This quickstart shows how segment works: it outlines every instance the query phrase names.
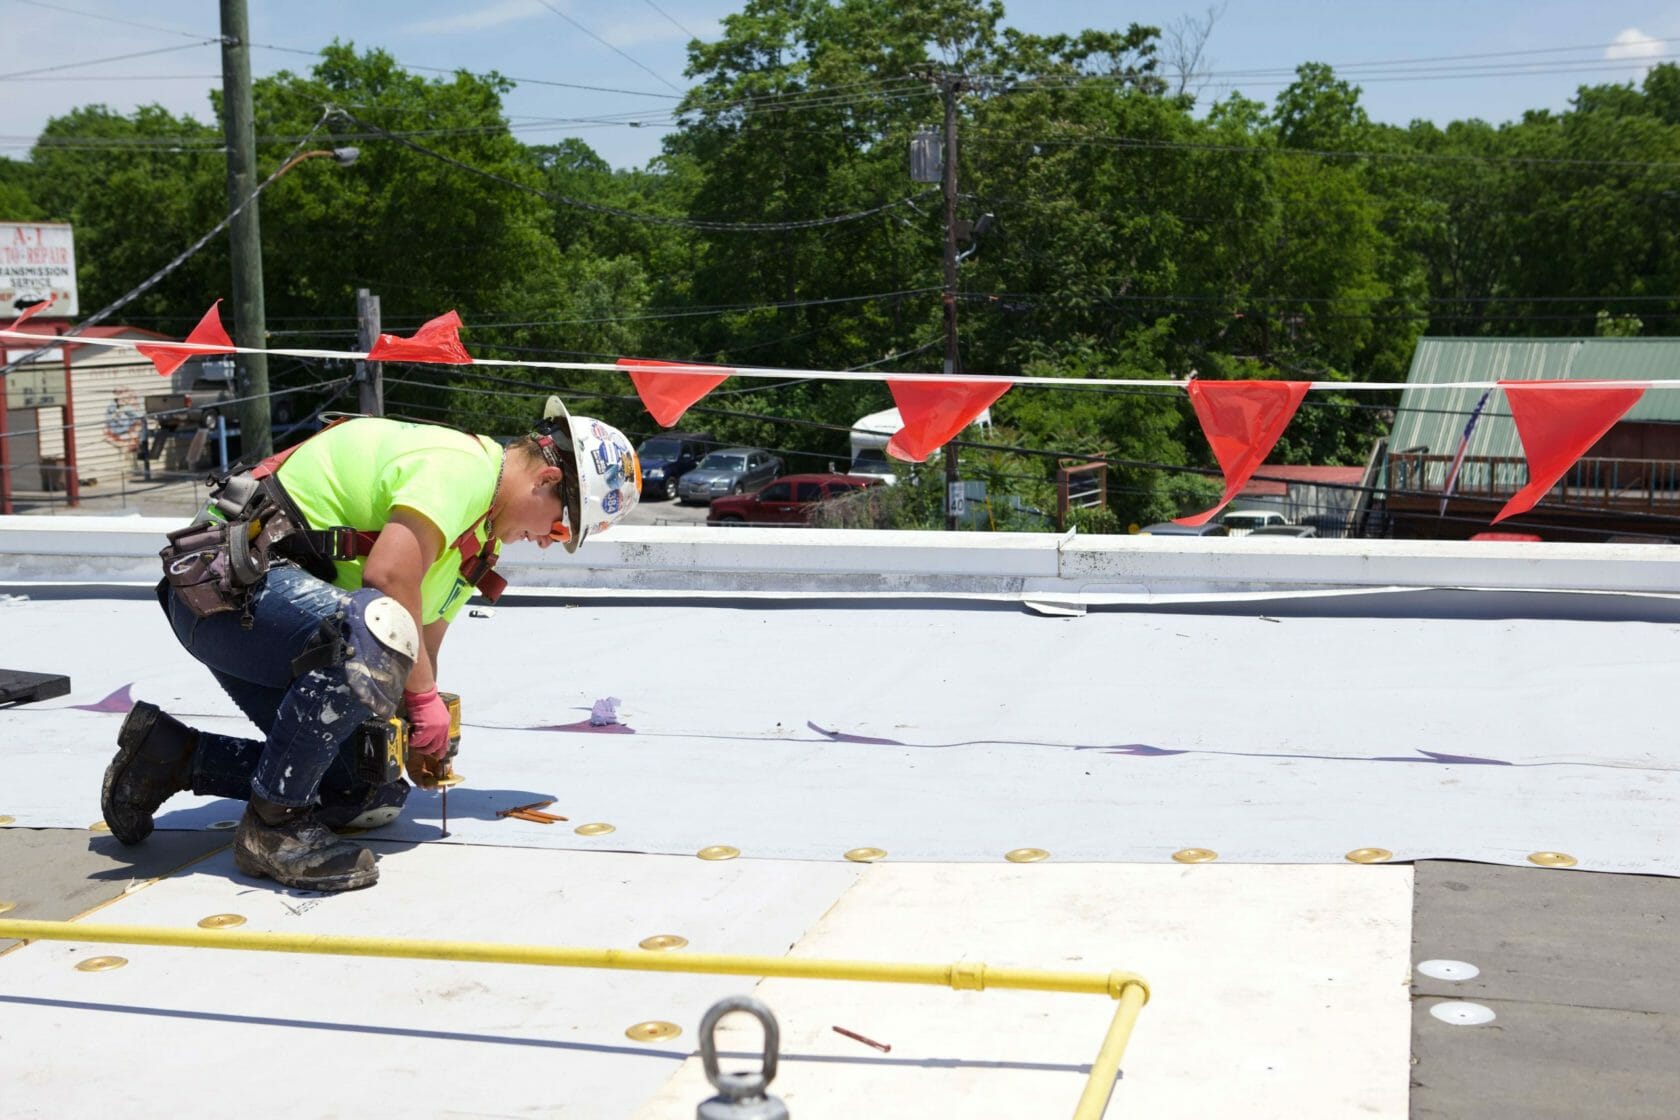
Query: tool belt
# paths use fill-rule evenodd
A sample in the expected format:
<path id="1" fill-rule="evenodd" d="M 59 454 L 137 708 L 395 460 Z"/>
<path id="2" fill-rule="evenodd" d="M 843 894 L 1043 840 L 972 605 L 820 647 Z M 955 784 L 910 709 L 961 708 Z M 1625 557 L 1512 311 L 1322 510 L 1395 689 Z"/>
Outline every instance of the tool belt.
<path id="1" fill-rule="evenodd" d="M 211 491 L 211 501 L 203 518 L 168 535 L 168 544 L 160 551 L 165 581 L 191 613 L 200 619 L 231 610 L 244 610 L 251 591 L 277 559 L 294 562 L 328 583 L 336 577 L 336 562 L 366 553 L 357 531 L 345 527 L 311 530 L 272 472 L 257 478 L 252 471 L 224 477 Z"/>

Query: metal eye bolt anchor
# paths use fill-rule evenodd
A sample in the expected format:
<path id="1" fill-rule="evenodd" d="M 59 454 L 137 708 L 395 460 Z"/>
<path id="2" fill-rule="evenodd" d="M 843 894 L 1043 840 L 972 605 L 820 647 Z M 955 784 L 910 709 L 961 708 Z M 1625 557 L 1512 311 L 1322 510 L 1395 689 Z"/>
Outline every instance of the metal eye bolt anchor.
<path id="1" fill-rule="evenodd" d="M 773 1013 L 762 1003 L 749 997 L 735 996 L 719 1001 L 705 1013 L 700 1026 L 700 1049 L 705 1076 L 719 1094 L 697 1106 L 696 1120 L 789 1120 L 789 1111 L 779 1098 L 767 1095 L 766 1089 L 776 1075 L 779 1053 L 779 1028 Z M 720 1073 L 715 1035 L 716 1026 L 725 1015 L 741 1010 L 757 1018 L 763 1029 L 764 1036 L 762 1065 L 760 1071 Z"/>

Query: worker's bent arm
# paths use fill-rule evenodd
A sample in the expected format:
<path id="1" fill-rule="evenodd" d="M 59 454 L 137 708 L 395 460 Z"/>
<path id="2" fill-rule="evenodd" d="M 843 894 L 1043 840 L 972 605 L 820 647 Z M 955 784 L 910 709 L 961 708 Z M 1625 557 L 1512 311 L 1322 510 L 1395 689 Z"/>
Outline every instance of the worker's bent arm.
<path id="1" fill-rule="evenodd" d="M 442 533 L 429 519 L 409 508 L 397 507 L 380 533 L 363 569 L 363 583 L 398 601 L 413 617 L 417 632 L 423 632 L 421 588 L 424 577 L 441 552 L 443 545 Z M 428 641 L 416 661 L 405 685 L 406 691 L 423 692 L 436 686 L 432 644 Z"/>
<path id="2" fill-rule="evenodd" d="M 446 632 L 449 626 L 449 621 L 444 618 L 440 618 L 425 626 L 423 633 L 423 643 L 430 660 L 434 678 L 438 672 L 439 656 L 439 651 Z"/>

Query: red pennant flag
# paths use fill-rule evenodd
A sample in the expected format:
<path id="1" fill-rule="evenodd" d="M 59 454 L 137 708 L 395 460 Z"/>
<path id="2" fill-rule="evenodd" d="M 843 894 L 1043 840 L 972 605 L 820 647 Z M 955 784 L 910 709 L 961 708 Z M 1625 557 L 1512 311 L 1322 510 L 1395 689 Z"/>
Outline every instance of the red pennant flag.
<path id="1" fill-rule="evenodd" d="M 674 426 L 691 406 L 734 373 L 734 369 L 730 367 L 627 358 L 620 358 L 616 364 L 627 371 L 645 407 L 662 429 Z"/>
<path id="2" fill-rule="evenodd" d="M 1513 496 L 1493 520 L 1493 524 L 1531 509 L 1563 474 L 1639 400 L 1647 386 L 1603 388 L 1578 388 L 1592 382 L 1542 383 L 1501 381 L 1529 466 L 1529 483 Z"/>
<path id="3" fill-rule="evenodd" d="M 1005 380 L 980 382 L 949 379 L 937 381 L 907 381 L 888 378 L 888 384 L 903 421 L 903 427 L 889 439 L 887 454 L 911 462 L 922 462 L 971 423 L 1013 385 Z"/>
<path id="4" fill-rule="evenodd" d="M 1307 382 L 1267 381 L 1206 381 L 1193 379 L 1187 389 L 1194 408 L 1227 482 L 1219 503 L 1203 513 L 1174 519 L 1178 524 L 1201 526 L 1218 513 L 1245 484 L 1267 457 L 1298 408 L 1311 384 Z"/>
<path id="5" fill-rule="evenodd" d="M 176 371 L 187 359 L 204 354 L 235 352 L 235 346 L 222 325 L 219 315 L 219 306 L 222 301 L 218 298 L 184 341 L 206 347 L 206 349 L 193 351 L 137 343 L 136 349 L 152 361 L 160 375 L 167 376 Z"/>
<path id="6" fill-rule="evenodd" d="M 57 300 L 57 292 L 49 294 L 46 300 L 36 303 L 22 310 L 17 316 L 10 329 L 16 329 L 31 318 L 49 308 Z"/>
<path id="7" fill-rule="evenodd" d="M 458 337 L 461 321 L 456 311 L 452 310 L 427 322 L 409 339 L 382 333 L 368 353 L 367 360 L 446 364 L 471 364 L 473 360 Z"/>

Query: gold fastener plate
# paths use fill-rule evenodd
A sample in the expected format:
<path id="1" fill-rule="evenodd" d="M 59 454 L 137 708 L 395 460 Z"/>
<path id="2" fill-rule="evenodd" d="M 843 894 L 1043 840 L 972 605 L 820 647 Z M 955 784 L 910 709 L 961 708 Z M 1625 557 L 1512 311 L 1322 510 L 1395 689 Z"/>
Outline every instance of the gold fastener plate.
<path id="1" fill-rule="evenodd" d="M 5 900 L 0 900 L 0 914 L 4 914 L 16 908 L 17 904 L 15 901 Z"/>
<path id="2" fill-rule="evenodd" d="M 665 1021 L 645 1021 L 629 1027 L 625 1032 L 625 1036 L 635 1041 L 649 1042 L 660 1041 L 676 1038 L 681 1034 L 681 1028 L 673 1023 Z"/>
<path id="3" fill-rule="evenodd" d="M 89 830 L 95 832 L 110 832 L 109 826 L 104 820 L 100 820 L 93 823 L 88 826 Z"/>
<path id="4" fill-rule="evenodd" d="M 8 815 L 0 815 L 0 826 L 7 826 L 15 823 L 15 817 Z"/>
<path id="5" fill-rule="evenodd" d="M 574 833 L 585 836 L 593 836 L 609 834 L 615 831 L 615 825 L 603 822 L 595 822 L 580 825 L 574 829 Z"/>
<path id="6" fill-rule="evenodd" d="M 1541 851 L 1533 853 L 1527 857 L 1529 861 L 1537 865 L 1547 867 L 1572 867 L 1578 865 L 1578 859 L 1566 853 L 1554 851 Z"/>
<path id="7" fill-rule="evenodd" d="M 126 958 L 118 956 L 98 956 L 82 960 L 75 966 L 77 970 L 87 972 L 97 972 L 113 970 L 122 967 L 128 963 Z"/>
<path id="8" fill-rule="evenodd" d="M 236 820 L 223 820 L 213 822 L 205 827 L 209 830 L 213 830 L 220 831 L 237 829 L 239 822 Z"/>
<path id="9" fill-rule="evenodd" d="M 237 927 L 246 923 L 246 918 L 238 914 L 222 913 L 203 918 L 197 924 L 200 928 L 211 929 L 225 929 Z"/>
<path id="10" fill-rule="evenodd" d="M 736 858 L 741 854 L 738 848 L 728 845 L 712 845 L 701 849 L 696 853 L 697 857 L 703 860 L 714 861 L 730 860 Z"/>
<path id="11" fill-rule="evenodd" d="M 686 947 L 689 943 L 688 939 L 679 935 L 669 934 L 649 936 L 638 943 L 640 949 L 652 951 L 675 950 Z"/>
<path id="12" fill-rule="evenodd" d="M 1201 848 L 1188 848 L 1173 853 L 1172 859 L 1181 863 L 1202 863 L 1214 861 L 1218 858 L 1218 853 L 1212 850 Z"/>
<path id="13" fill-rule="evenodd" d="M 1364 864 L 1369 864 L 1385 862 L 1393 857 L 1393 851 L 1376 847 L 1366 847 L 1352 850 L 1344 855 L 1347 861 Z"/>
<path id="14" fill-rule="evenodd" d="M 849 861 L 863 863 L 871 863 L 885 858 L 887 854 L 886 850 L 876 847 L 858 847 L 844 853 L 844 858 Z"/>
<path id="15" fill-rule="evenodd" d="M 1045 849 L 1028 847 L 1015 849 L 1005 853 L 1004 858 L 1008 861 L 1014 863 L 1028 863 L 1044 861 L 1049 858 L 1050 853 Z"/>

